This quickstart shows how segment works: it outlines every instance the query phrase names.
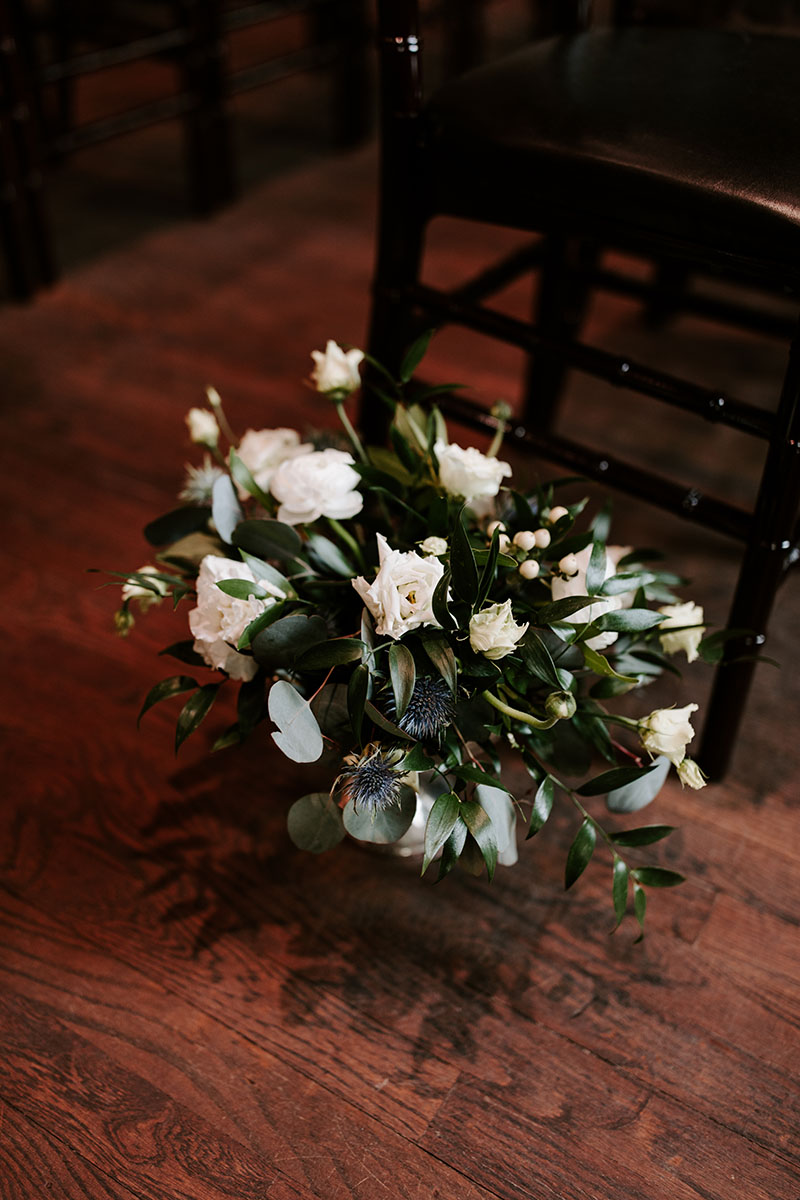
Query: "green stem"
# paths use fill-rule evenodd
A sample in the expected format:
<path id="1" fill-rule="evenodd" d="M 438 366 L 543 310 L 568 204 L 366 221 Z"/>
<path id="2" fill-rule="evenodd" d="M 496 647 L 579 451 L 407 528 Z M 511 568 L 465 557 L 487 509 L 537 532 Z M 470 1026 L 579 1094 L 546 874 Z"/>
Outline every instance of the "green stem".
<path id="1" fill-rule="evenodd" d="M 362 463 L 368 463 L 367 454 L 358 436 L 347 415 L 342 401 L 336 402 L 336 409 L 340 419 L 356 452 L 356 454 Z"/>
<path id="2" fill-rule="evenodd" d="M 514 708 L 506 704 L 489 691 L 484 689 L 482 696 L 490 705 L 510 718 L 520 721 L 534 728 L 544 730 L 552 728 L 557 722 L 558 718 L 542 720 L 535 717 L 531 714 L 522 710 Z"/>
<path id="3" fill-rule="evenodd" d="M 364 568 L 364 562 L 361 547 L 353 536 L 341 524 L 338 520 L 329 517 L 327 519 L 331 528 L 338 536 L 351 550 L 362 569 Z"/>

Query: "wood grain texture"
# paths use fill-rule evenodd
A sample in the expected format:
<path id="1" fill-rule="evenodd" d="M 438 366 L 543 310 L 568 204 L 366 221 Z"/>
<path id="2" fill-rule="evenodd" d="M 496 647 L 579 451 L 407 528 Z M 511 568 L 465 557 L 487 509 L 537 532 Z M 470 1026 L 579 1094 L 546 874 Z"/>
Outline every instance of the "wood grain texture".
<path id="1" fill-rule="evenodd" d="M 231 711 L 226 698 L 175 760 L 170 706 L 153 709 L 137 735 L 134 715 L 152 682 L 179 669 L 156 652 L 185 634 L 181 615 L 150 613 L 123 642 L 110 632 L 117 595 L 84 569 L 137 567 L 149 557 L 140 527 L 172 504 L 187 458 L 183 414 L 215 383 L 237 428 L 332 423 L 302 383 L 310 350 L 331 337 L 358 343 L 367 317 L 375 159 L 369 151 L 275 179 L 213 222 L 169 227 L 77 272 L 30 308 L 0 309 L 0 438 L 2 711 L 0 839 L 0 1189 L 2 1200 L 257 1196 L 273 1200 L 372 1200 L 376 1197 L 562 1200 L 798 1200 L 798 979 L 800 759 L 793 734 L 800 708 L 796 642 L 797 580 L 780 595 L 771 648 L 785 669 L 761 671 L 731 782 L 698 795 L 671 784 L 644 818 L 681 827 L 656 855 L 691 878 L 681 890 L 652 895 L 647 939 L 636 946 L 631 918 L 610 938 L 610 873 L 599 857 L 569 896 L 560 891 L 564 857 L 577 820 L 563 809 L 492 884 L 458 875 L 436 888 L 415 866 L 348 847 L 315 859 L 292 848 L 285 833 L 285 810 L 316 778 L 281 759 L 264 730 L 240 751 L 205 754 Z M 591 337 L 704 379 L 713 356 L 721 360 L 726 387 L 768 404 L 780 349 L 695 322 L 657 336 L 642 329 L 628 304 L 603 302 L 591 313 Z M 621 500 L 614 518 L 619 542 L 663 545 L 677 569 L 696 580 L 691 595 L 721 619 L 736 561 L 725 542 Z M 611 451 L 677 466 L 696 430 L 676 414 L 648 441 L 654 414 L 608 392 L 574 381 L 563 411 Z M 438 380 L 466 378 L 491 398 L 516 395 L 519 355 L 450 330 L 435 339 L 429 374 Z M 700 468 L 701 484 L 743 498 L 758 467 L 730 431 L 710 429 Z M 495 234 L 473 239 L 454 221 L 431 230 L 432 275 L 453 283 L 487 259 Z M 634 702 L 634 711 L 706 695 L 709 677 L 696 667 Z M 504 297 L 511 311 L 528 312 L 528 284 Z M 530 799 L 528 778 L 511 774 L 517 795 Z"/>

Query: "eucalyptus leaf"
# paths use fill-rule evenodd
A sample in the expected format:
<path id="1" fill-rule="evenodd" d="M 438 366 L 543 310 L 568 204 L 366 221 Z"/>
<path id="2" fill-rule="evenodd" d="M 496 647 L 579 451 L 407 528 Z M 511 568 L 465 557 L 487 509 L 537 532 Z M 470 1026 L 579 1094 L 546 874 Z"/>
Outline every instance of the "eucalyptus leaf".
<path id="1" fill-rule="evenodd" d="M 238 547 L 264 560 L 274 559 L 285 560 L 297 557 L 302 549 L 302 542 L 295 528 L 278 521 L 266 519 L 249 519 L 240 522 L 233 535 L 233 543 Z"/>
<path id="2" fill-rule="evenodd" d="M 323 748 L 322 733 L 308 703 L 290 683 L 280 679 L 271 686 L 268 698 L 268 714 L 278 728 L 271 736 L 280 750 L 289 758 L 296 762 L 314 762 L 321 756 Z"/>
<path id="3" fill-rule="evenodd" d="M 307 545 L 312 562 L 316 566 L 340 576 L 350 579 L 356 574 L 355 569 L 337 545 L 329 539 L 319 534 L 313 534 L 309 537 Z"/>
<path id="4" fill-rule="evenodd" d="M 596 829 L 590 820 L 585 819 L 581 825 L 568 851 L 565 873 L 565 890 L 570 889 L 586 868 L 590 860 L 596 844 Z"/>
<path id="5" fill-rule="evenodd" d="M 287 819 L 288 832 L 292 841 L 299 849 L 318 854 L 333 848 L 344 838 L 345 832 L 341 812 L 339 808 L 328 793 L 311 793 L 295 801 L 289 811 Z"/>
<path id="6" fill-rule="evenodd" d="M 294 594 L 292 586 L 286 577 L 270 564 L 240 548 L 240 554 L 243 560 L 248 566 L 256 579 L 269 584 L 276 588 L 286 597 L 292 597 Z"/>
<path id="7" fill-rule="evenodd" d="M 236 648 L 243 651 L 251 646 L 253 640 L 261 631 L 282 618 L 285 614 L 287 601 L 279 601 L 269 606 L 244 628 Z"/>
<path id="8" fill-rule="evenodd" d="M 663 756 L 659 756 L 654 761 L 647 774 L 624 785 L 616 787 L 607 793 L 606 804 L 610 811 L 620 813 L 628 813 L 640 810 L 652 801 L 661 789 L 670 769 L 670 760 Z"/>
<path id="9" fill-rule="evenodd" d="M 272 503 L 271 499 L 261 488 L 255 480 L 249 469 L 237 453 L 235 449 L 231 448 L 229 456 L 229 464 L 232 477 L 249 495 L 253 497 L 265 508 L 269 509 Z"/>
<path id="10" fill-rule="evenodd" d="M 230 476 L 224 474 L 217 477 L 214 482 L 212 492 L 212 519 L 221 538 L 227 543 L 231 543 L 236 526 L 243 520 L 244 513 L 238 498 L 236 490 Z"/>
<path id="11" fill-rule="evenodd" d="M 270 672 L 287 665 L 302 655 L 305 650 L 327 639 L 327 625 L 323 618 L 317 615 L 307 616 L 300 613 L 293 613 L 277 620 L 256 634 L 252 641 L 252 651 L 257 662 Z"/>
<path id="12" fill-rule="evenodd" d="M 360 662 L 364 647 L 360 639 L 352 638 L 340 638 L 313 645 L 298 656 L 297 664 L 300 670 L 319 670 L 346 664 L 352 662 Z"/>
<path id="13" fill-rule="evenodd" d="M 395 842 L 405 834 L 409 828 L 416 812 L 417 796 L 413 788 L 401 784 L 399 802 L 373 813 L 364 808 L 357 810 L 352 800 L 348 801 L 343 810 L 344 827 L 348 834 L 358 840 L 376 844 L 390 844 Z"/>

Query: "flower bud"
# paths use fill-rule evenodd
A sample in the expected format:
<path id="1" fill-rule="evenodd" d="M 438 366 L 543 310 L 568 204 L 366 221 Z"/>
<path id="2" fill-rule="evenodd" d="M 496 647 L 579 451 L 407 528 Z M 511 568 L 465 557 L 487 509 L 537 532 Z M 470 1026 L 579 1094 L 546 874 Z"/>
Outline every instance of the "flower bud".
<path id="1" fill-rule="evenodd" d="M 348 395 L 360 387 L 359 367 L 365 355 L 358 349 L 343 350 L 334 340 L 327 340 L 325 352 L 313 351 L 311 355 L 315 365 L 311 373 L 311 379 L 318 392 L 331 395 L 335 398 Z"/>
<path id="2" fill-rule="evenodd" d="M 568 515 L 568 510 L 562 506 L 555 506 L 549 510 L 546 518 L 550 524 L 554 524 L 563 517 Z"/>
<path id="3" fill-rule="evenodd" d="M 545 702 L 545 710 L 548 716 L 557 720 L 570 720 L 576 712 L 576 702 L 574 697 L 569 691 L 557 691 L 549 694 Z"/>
<path id="4" fill-rule="evenodd" d="M 558 566 L 560 572 L 564 575 L 568 577 L 574 576 L 577 572 L 579 568 L 579 564 L 575 554 L 570 553 L 566 555 L 559 561 Z"/>
<path id="5" fill-rule="evenodd" d="M 540 566 L 537 560 L 533 559 L 529 559 L 522 563 L 519 568 L 519 573 L 524 579 L 529 580 L 535 579 L 539 574 L 540 570 Z"/>
<path id="6" fill-rule="evenodd" d="M 514 535 L 513 540 L 513 544 L 527 553 L 533 549 L 536 544 L 535 532 L 528 530 L 523 530 Z"/>
<path id="7" fill-rule="evenodd" d="M 191 441 L 196 444 L 206 445 L 211 448 L 217 447 L 219 440 L 219 427 L 214 413 L 206 409 L 192 408 L 186 416 L 186 421 Z"/>
<path id="8" fill-rule="evenodd" d="M 684 758 L 677 768 L 678 775 L 682 785 L 696 790 L 706 786 L 706 781 L 703 773 L 695 761 L 689 758 Z"/>
<path id="9" fill-rule="evenodd" d="M 547 529 L 541 528 L 536 530 L 534 535 L 536 548 L 545 549 L 550 546 L 551 538 L 551 534 Z"/>

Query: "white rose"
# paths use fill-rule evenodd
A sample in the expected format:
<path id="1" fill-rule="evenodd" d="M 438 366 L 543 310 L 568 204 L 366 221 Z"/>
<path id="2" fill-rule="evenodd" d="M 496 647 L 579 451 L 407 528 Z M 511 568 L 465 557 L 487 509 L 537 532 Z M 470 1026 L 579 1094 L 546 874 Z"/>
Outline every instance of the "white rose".
<path id="1" fill-rule="evenodd" d="M 646 751 L 654 756 L 664 755 L 678 768 L 686 756 L 686 746 L 694 736 L 694 730 L 689 720 L 690 714 L 698 709 L 697 704 L 690 704 L 681 709 L 666 709 L 656 710 L 640 721 L 638 726 L 640 739 Z"/>
<path id="2" fill-rule="evenodd" d="M 586 595 L 586 575 L 593 547 L 589 545 L 574 556 L 576 571 L 568 580 L 553 576 L 551 590 L 553 601 L 569 597 Z M 624 605 L 621 596 L 599 598 L 585 608 L 565 618 L 568 622 L 581 625 L 598 619 L 604 614 L 621 609 Z M 609 631 L 601 633 L 585 642 L 589 648 L 598 651 L 605 649 L 617 641 L 618 633 Z M 615 573 L 613 564 L 607 552 L 605 567 L 604 578 L 608 578 Z"/>
<path id="3" fill-rule="evenodd" d="M 503 604 L 495 603 L 485 608 L 471 618 L 469 625 L 470 644 L 473 650 L 492 660 L 500 659 L 512 652 L 528 628 L 528 624 L 520 625 L 516 623 L 513 617 L 511 600 L 506 600 Z"/>
<path id="4" fill-rule="evenodd" d="M 698 648 L 705 632 L 703 624 L 704 615 L 703 608 L 691 601 L 679 604 L 662 606 L 658 611 L 667 618 L 658 628 L 660 645 L 665 654 L 675 654 L 682 650 L 686 653 L 687 661 L 691 663 L 698 658 Z M 677 627 L 692 627 L 690 628 L 681 628 L 676 632 L 669 634 L 668 630 Z"/>
<path id="5" fill-rule="evenodd" d="M 446 539 L 436 536 L 430 536 L 420 543 L 420 549 L 423 554 L 430 556 L 440 556 L 445 554 L 448 549 L 448 544 Z"/>
<path id="6" fill-rule="evenodd" d="M 193 443 L 215 447 L 219 441 L 219 427 L 214 413 L 206 409 L 191 408 L 186 417 L 186 421 L 190 438 Z"/>
<path id="7" fill-rule="evenodd" d="M 160 603 L 163 597 L 167 594 L 168 585 L 164 580 L 153 579 L 153 584 L 157 591 L 153 591 L 134 580 L 128 580 L 121 587 L 123 601 L 137 600 L 142 613 L 154 605 Z M 159 574 L 158 568 L 151 565 L 146 565 L 139 568 L 136 573 L 150 576 Z"/>
<path id="8" fill-rule="evenodd" d="M 264 491 L 269 490 L 271 480 L 275 471 L 281 463 L 302 454 L 310 453 L 314 447 L 307 443 L 301 444 L 299 434 L 294 430 L 287 428 L 249 430 L 244 434 L 237 449 L 238 456 L 250 472 L 256 484 Z M 248 494 L 237 482 L 237 489 L 240 499 L 245 499 Z"/>
<path id="9" fill-rule="evenodd" d="M 255 578 L 254 574 L 245 563 L 208 554 L 201 562 L 197 582 L 197 607 L 189 613 L 189 627 L 195 639 L 194 648 L 204 659 L 209 666 L 225 671 L 234 679 L 249 680 L 256 674 L 258 667 L 252 657 L 240 653 L 234 648 L 248 624 L 284 595 L 281 591 L 269 583 Z M 270 596 L 260 599 L 252 596 L 246 599 L 238 599 L 230 596 L 217 587 L 217 582 L 228 579 L 240 579 L 258 583 Z"/>
<path id="10" fill-rule="evenodd" d="M 688 758 L 684 758 L 677 768 L 679 777 L 682 785 L 698 790 L 706 786 L 706 781 L 701 770 L 695 762 Z"/>
<path id="11" fill-rule="evenodd" d="M 434 452 L 439 464 L 439 481 L 448 494 L 463 498 L 466 502 L 497 496 L 503 478 L 513 474 L 509 464 L 483 454 L 474 447 L 463 448 L 457 445 L 439 440 L 434 444 Z"/>
<path id="12" fill-rule="evenodd" d="M 362 576 L 353 580 L 353 585 L 375 620 L 378 635 L 399 639 L 407 632 L 422 625 L 438 625 L 432 606 L 434 592 L 444 573 L 444 565 L 435 556 L 423 557 L 413 552 L 403 552 L 390 548 L 384 536 L 377 533 L 379 569 L 371 585 Z"/>
<path id="13" fill-rule="evenodd" d="M 325 352 L 313 351 L 311 356 L 315 364 L 310 376 L 318 391 L 322 393 L 341 392 L 348 394 L 358 389 L 360 383 L 359 366 L 365 356 L 360 349 L 343 350 L 334 340 L 328 340 Z"/>
<path id="14" fill-rule="evenodd" d="M 363 498 L 357 489 L 361 479 L 353 467 L 354 458 L 348 453 L 331 447 L 284 461 L 276 470 L 270 484 L 271 493 L 279 501 L 278 520 L 291 525 L 308 524 L 324 516 L 336 519 L 346 519 L 355 516 L 363 508 Z"/>

